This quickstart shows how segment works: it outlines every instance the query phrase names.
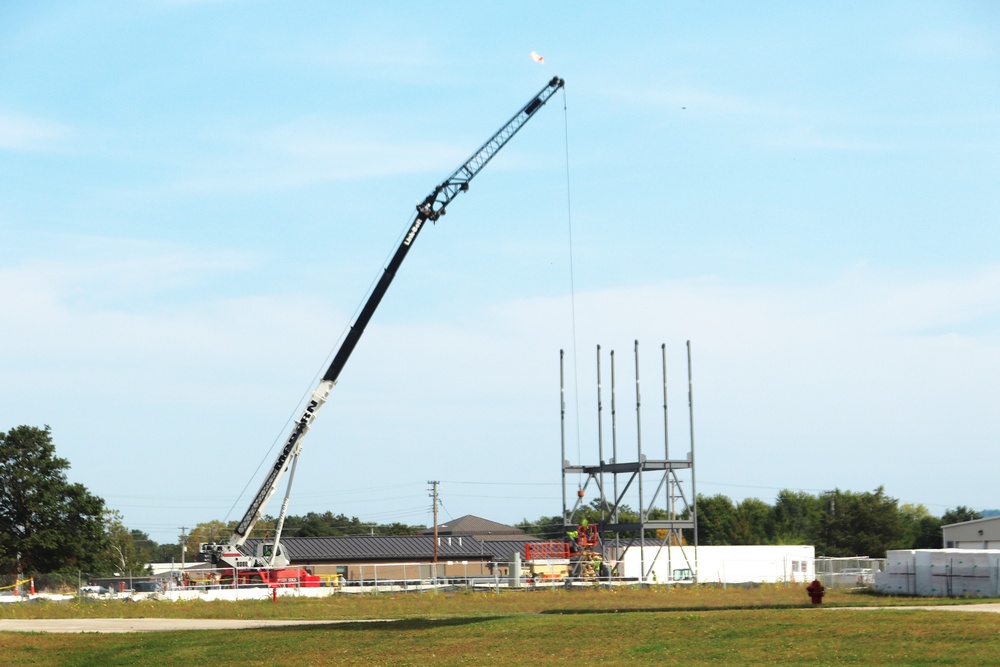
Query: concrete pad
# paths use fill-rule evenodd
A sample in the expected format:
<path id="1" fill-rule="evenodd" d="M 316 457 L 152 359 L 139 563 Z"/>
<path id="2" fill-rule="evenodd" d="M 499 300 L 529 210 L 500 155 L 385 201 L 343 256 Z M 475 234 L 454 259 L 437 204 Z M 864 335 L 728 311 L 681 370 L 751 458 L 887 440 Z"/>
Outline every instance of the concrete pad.
<path id="1" fill-rule="evenodd" d="M 895 606 L 877 607 L 865 607 L 860 609 L 877 610 L 918 610 L 971 612 L 992 613 L 1000 613 L 1000 603 L 982 603 L 978 604 L 948 605 Z"/>
<path id="2" fill-rule="evenodd" d="M 1000 603 L 972 603 L 974 604 L 948 605 L 906 605 L 884 606 L 848 606 L 844 607 L 820 605 L 804 608 L 821 608 L 832 611 L 884 611 L 888 612 L 897 611 L 922 610 L 933 611 L 973 612 L 984 613 L 1000 613 Z"/>

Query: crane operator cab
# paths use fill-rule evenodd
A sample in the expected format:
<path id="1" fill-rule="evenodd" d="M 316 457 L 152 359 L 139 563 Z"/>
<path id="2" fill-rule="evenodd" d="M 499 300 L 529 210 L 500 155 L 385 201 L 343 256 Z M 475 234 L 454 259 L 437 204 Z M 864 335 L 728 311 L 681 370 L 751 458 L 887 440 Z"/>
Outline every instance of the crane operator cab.
<path id="1" fill-rule="evenodd" d="M 273 542 L 262 542 L 256 545 L 255 554 L 258 560 L 263 560 L 270 563 L 275 547 Z M 273 563 L 273 567 L 284 567 L 288 565 L 289 561 L 285 555 L 284 551 L 280 543 L 277 547 L 277 553 Z"/>

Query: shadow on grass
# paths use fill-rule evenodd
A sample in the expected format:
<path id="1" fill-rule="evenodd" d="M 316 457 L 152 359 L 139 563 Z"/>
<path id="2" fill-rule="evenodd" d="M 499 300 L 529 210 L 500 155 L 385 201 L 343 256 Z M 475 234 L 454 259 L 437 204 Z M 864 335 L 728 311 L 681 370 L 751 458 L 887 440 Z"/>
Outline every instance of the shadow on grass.
<path id="1" fill-rule="evenodd" d="M 338 621 L 327 624 L 321 623 L 314 623 L 263 628 L 257 631 L 270 632 L 294 632 L 324 630 L 344 632 L 357 631 L 419 631 L 444 627 L 469 625 L 501 619 L 504 616 L 478 616 L 480 617 L 419 618 L 392 620 L 358 621 Z"/>
<path id="2" fill-rule="evenodd" d="M 809 608 L 811 604 L 773 604 L 769 605 L 733 605 L 725 606 L 713 605 L 691 606 L 651 607 L 617 608 L 599 609 L 554 609 L 544 610 L 538 613 L 545 615 L 572 615 L 605 614 L 650 613 L 678 613 L 747 610 L 771 610 Z"/>

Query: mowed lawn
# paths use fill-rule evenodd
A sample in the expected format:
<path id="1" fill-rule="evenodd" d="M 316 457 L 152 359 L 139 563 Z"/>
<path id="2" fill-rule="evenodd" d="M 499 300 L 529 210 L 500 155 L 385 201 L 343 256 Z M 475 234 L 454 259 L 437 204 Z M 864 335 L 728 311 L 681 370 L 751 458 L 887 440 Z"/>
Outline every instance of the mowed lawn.
<path id="1" fill-rule="evenodd" d="M 0 633 L 0 662 L 5 665 L 201 665 L 217 661 L 243 665 L 465 665 L 666 664 L 676 661 L 686 665 L 718 664 L 925 665 L 996 664 L 1000 658 L 1000 614 L 894 609 L 869 610 L 787 606 L 802 601 L 779 586 L 769 590 L 691 590 L 683 593 L 579 591 L 500 594 L 408 595 L 245 604 L 195 603 L 183 616 L 222 618 L 397 618 L 383 623 L 355 623 L 234 631 L 196 631 L 105 635 Z M 190 604 L 152 603 L 118 603 L 118 615 L 113 604 L 18 605 L 22 610 L 3 609 L 3 617 L 35 617 L 61 616 L 75 608 L 76 616 L 175 616 Z M 871 604 L 898 600 L 836 594 L 847 602 Z"/>

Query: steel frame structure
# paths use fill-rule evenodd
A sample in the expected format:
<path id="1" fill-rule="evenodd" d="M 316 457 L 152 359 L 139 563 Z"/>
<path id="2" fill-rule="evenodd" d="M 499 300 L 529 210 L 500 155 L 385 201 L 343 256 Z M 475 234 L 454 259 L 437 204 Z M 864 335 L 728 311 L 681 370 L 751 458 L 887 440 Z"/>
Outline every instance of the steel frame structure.
<path id="1" fill-rule="evenodd" d="M 691 344 L 687 341 L 688 400 L 690 447 L 684 458 L 671 458 L 668 423 L 666 344 L 661 344 L 663 396 L 663 458 L 652 459 L 644 455 L 642 441 L 639 342 L 634 343 L 635 369 L 636 459 L 620 458 L 617 428 L 615 353 L 610 351 L 611 385 L 611 413 L 612 457 L 606 461 L 604 453 L 604 423 L 601 369 L 601 346 L 597 345 L 597 397 L 598 463 L 594 465 L 573 465 L 566 457 L 565 353 L 560 350 L 560 393 L 561 415 L 563 523 L 567 531 L 578 524 L 577 516 L 583 505 L 588 487 L 594 482 L 600 499 L 601 517 L 598 530 L 605 559 L 613 549 L 613 560 L 621 561 L 630 547 L 640 546 L 640 582 L 649 582 L 655 564 L 663 549 L 667 550 L 669 575 L 665 582 L 697 580 L 697 549 L 698 541 L 695 472 L 695 456 L 693 416 L 693 387 L 691 369 Z M 627 494 L 635 486 L 638 494 L 639 508 L 637 520 L 623 521 L 620 512 Z M 574 502 L 568 502 L 567 478 L 572 475 L 582 477 Z M 645 546 L 658 546 L 653 559 L 646 563 Z M 691 531 L 693 543 L 686 544 L 682 534 L 685 529 Z M 645 492 L 652 482 L 657 486 L 648 501 Z M 673 577 L 676 570 L 688 570 L 692 576 Z M 661 498 L 665 501 L 661 508 L 656 505 Z M 674 562 L 685 565 L 676 569 Z"/>

